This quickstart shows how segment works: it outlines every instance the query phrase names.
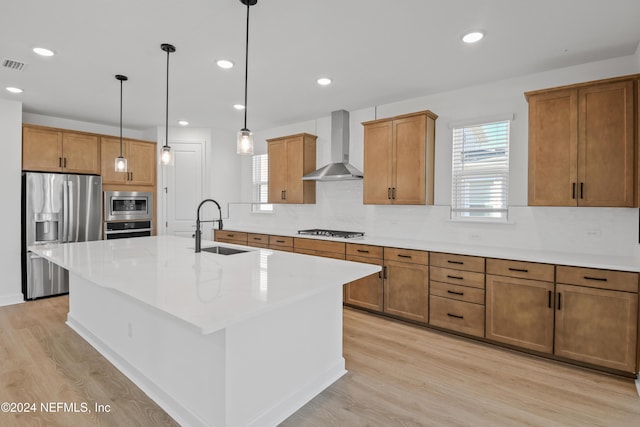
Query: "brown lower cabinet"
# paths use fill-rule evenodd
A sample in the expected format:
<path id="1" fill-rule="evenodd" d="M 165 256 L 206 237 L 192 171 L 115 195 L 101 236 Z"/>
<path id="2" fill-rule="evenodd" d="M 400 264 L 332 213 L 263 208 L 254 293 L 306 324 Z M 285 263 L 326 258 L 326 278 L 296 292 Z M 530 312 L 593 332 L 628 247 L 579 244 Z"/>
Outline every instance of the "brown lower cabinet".
<path id="1" fill-rule="evenodd" d="M 389 261 L 386 258 L 386 252 L 387 248 L 385 248 L 384 274 L 384 312 L 391 315 L 422 323 L 428 323 L 428 309 L 429 283 L 428 279 L 429 269 L 428 265 L 407 262 Z"/>
<path id="2" fill-rule="evenodd" d="M 380 312 L 383 310 L 383 280 L 382 271 L 374 274 L 346 284 L 344 288 L 344 303 L 351 306 L 359 307 Z M 383 259 L 377 259 L 351 255 L 347 255 L 346 260 L 383 266 Z"/>

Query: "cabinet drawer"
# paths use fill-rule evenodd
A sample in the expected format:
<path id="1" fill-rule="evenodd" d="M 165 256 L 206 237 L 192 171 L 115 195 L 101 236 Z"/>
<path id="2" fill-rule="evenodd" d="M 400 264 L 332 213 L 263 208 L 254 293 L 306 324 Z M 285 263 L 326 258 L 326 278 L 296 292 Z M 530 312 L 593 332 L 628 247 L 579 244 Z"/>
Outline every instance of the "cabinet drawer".
<path id="1" fill-rule="evenodd" d="M 251 246 L 268 245 L 269 237 L 268 235 L 262 234 L 249 233 L 248 236 L 247 240 L 247 244 Z M 261 246 L 259 247 L 263 247 L 265 246 Z"/>
<path id="2" fill-rule="evenodd" d="M 345 258 L 344 253 L 327 252 L 310 249 L 299 248 L 295 248 L 294 251 L 295 253 L 311 255 L 329 258 L 340 259 L 344 260 Z"/>
<path id="3" fill-rule="evenodd" d="M 346 245 L 346 256 L 357 256 L 370 258 L 381 259 L 383 258 L 383 247 L 379 246 L 368 245 L 348 243 Z"/>
<path id="4" fill-rule="evenodd" d="M 453 299 L 476 304 L 484 305 L 485 301 L 485 294 L 484 289 L 481 289 L 456 285 L 434 281 L 430 281 L 430 295 Z"/>
<path id="5" fill-rule="evenodd" d="M 291 246 L 285 246 L 269 245 L 269 249 L 287 252 L 293 252 L 293 247 Z"/>
<path id="6" fill-rule="evenodd" d="M 484 337 L 484 319 L 485 315 L 484 306 L 476 304 L 449 299 L 436 296 L 431 296 L 430 301 L 430 310 L 429 323 L 432 325 L 480 337 Z"/>
<path id="7" fill-rule="evenodd" d="M 561 266 L 557 266 L 557 283 L 580 285 L 588 287 L 638 293 L 638 273 L 609 270 L 594 269 L 578 267 Z"/>
<path id="8" fill-rule="evenodd" d="M 430 278 L 432 281 L 436 281 L 458 285 L 467 286 L 484 289 L 485 285 L 485 274 L 477 272 L 457 270 L 439 267 L 431 267 L 430 272 Z"/>
<path id="9" fill-rule="evenodd" d="M 300 238 L 294 238 L 294 247 L 297 253 L 297 249 L 302 249 L 341 254 L 344 260 L 345 248 L 346 244 L 342 242 L 329 241 L 325 240 L 314 239 Z"/>
<path id="10" fill-rule="evenodd" d="M 214 240 L 219 241 L 227 241 L 232 241 L 232 243 L 245 244 L 247 243 L 247 232 L 240 232 L 228 230 L 219 230 L 215 229 L 214 232 Z"/>
<path id="11" fill-rule="evenodd" d="M 550 282 L 554 282 L 554 265 L 528 262 L 488 258 L 486 261 L 486 270 L 487 274 L 498 275 L 512 277 L 538 280 Z"/>
<path id="12" fill-rule="evenodd" d="M 433 252 L 430 255 L 430 265 L 446 268 L 485 273 L 485 258 L 481 257 Z"/>
<path id="13" fill-rule="evenodd" d="M 274 247 L 276 246 L 293 247 L 293 237 L 274 235 L 270 235 L 269 238 L 269 245 Z"/>
<path id="14" fill-rule="evenodd" d="M 384 247 L 384 257 L 385 261 L 394 261 L 417 264 L 428 265 L 429 257 L 429 253 L 425 251 L 404 249 Z"/>

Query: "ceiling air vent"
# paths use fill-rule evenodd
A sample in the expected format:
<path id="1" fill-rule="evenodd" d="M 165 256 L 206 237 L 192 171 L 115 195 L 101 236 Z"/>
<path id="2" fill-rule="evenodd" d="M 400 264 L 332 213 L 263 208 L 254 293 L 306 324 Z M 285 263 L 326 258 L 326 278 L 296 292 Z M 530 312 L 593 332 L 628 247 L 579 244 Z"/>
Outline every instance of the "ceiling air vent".
<path id="1" fill-rule="evenodd" d="M 22 71 L 26 66 L 26 64 L 22 62 L 14 60 L 8 59 L 4 59 L 3 62 L 3 67 L 18 71 Z"/>

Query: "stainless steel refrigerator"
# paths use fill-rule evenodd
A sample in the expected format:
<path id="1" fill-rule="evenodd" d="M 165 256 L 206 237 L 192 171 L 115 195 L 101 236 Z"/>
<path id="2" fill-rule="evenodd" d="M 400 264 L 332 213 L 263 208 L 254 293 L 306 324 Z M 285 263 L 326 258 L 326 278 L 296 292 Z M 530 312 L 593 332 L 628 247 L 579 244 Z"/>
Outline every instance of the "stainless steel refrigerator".
<path id="1" fill-rule="evenodd" d="M 22 179 L 22 283 L 24 298 L 29 300 L 53 295 L 69 293 L 68 271 L 27 250 L 31 246 L 59 243 L 101 240 L 101 220 L 102 182 L 100 176 L 51 173 L 23 172 Z"/>

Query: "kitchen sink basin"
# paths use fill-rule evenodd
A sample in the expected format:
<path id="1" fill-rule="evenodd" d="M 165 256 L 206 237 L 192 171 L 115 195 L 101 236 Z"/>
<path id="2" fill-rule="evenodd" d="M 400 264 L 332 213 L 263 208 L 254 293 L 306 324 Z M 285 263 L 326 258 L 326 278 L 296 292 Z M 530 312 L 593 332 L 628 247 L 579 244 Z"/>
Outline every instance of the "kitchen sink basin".
<path id="1" fill-rule="evenodd" d="M 220 246 L 214 246 L 212 247 L 201 248 L 202 253 L 203 252 L 208 252 L 223 255 L 230 255 L 247 252 L 249 251 L 245 250 L 244 250 L 226 247 Z"/>

